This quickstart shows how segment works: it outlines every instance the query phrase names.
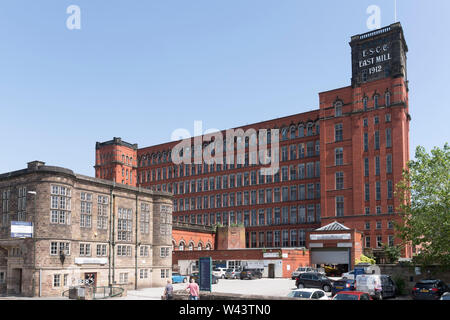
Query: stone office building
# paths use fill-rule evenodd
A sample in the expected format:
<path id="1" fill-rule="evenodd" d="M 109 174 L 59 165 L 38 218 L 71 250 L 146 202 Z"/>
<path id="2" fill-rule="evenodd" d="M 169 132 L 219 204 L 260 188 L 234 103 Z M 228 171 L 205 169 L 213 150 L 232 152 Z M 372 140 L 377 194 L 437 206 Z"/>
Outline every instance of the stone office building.
<path id="1" fill-rule="evenodd" d="M 47 166 L 43 162 L 35 161 L 29 163 L 26 169 L 0 174 L 0 294 L 17 294 L 27 296 L 56 296 L 73 286 L 88 282 L 96 286 L 121 285 L 131 289 L 164 285 L 171 273 L 172 229 L 172 197 L 170 193 L 149 190 L 77 174 L 66 168 Z M 32 223 L 34 231 L 32 236 L 14 233 L 16 221 Z"/>

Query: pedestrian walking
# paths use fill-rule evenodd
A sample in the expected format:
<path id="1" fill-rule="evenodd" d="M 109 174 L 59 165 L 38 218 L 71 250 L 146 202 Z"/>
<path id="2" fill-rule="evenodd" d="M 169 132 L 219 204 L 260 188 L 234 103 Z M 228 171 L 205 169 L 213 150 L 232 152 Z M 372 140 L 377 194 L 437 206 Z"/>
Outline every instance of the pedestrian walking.
<path id="1" fill-rule="evenodd" d="M 173 285 L 171 284 L 171 280 L 167 280 L 167 286 L 166 284 L 163 296 L 165 299 L 166 300 L 173 300 Z"/>
<path id="2" fill-rule="evenodd" d="M 187 286 L 185 290 L 189 292 L 189 300 L 199 300 L 199 287 L 197 283 L 196 284 L 193 278 L 192 279 L 191 277 L 190 282 Z"/>

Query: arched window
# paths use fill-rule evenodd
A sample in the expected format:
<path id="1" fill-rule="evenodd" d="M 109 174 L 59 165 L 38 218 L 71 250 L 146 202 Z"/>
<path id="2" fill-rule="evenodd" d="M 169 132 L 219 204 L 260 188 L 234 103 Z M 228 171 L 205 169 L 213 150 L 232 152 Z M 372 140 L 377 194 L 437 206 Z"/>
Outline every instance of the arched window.
<path id="1" fill-rule="evenodd" d="M 304 126 L 303 124 L 299 124 L 298 131 L 298 137 L 304 137 Z"/>
<path id="2" fill-rule="evenodd" d="M 320 134 L 320 126 L 319 122 L 316 122 L 316 135 Z"/>
<path id="3" fill-rule="evenodd" d="M 207 243 L 205 249 L 206 250 L 211 250 L 211 246 L 210 243 Z"/>
<path id="4" fill-rule="evenodd" d="M 194 249 L 194 244 L 195 243 L 191 242 L 189 244 L 188 250 L 189 248 L 189 251 L 193 251 Z"/>
<path id="5" fill-rule="evenodd" d="M 201 242 L 199 242 L 197 248 L 197 250 L 201 251 L 202 249 L 203 251 L 203 246 Z"/>
<path id="6" fill-rule="evenodd" d="M 282 131 L 282 140 L 286 140 L 287 138 L 288 130 L 287 128 L 283 128 Z"/>
<path id="7" fill-rule="evenodd" d="M 295 126 L 291 126 L 290 131 L 290 139 L 295 139 L 296 137 L 296 128 Z"/>
<path id="8" fill-rule="evenodd" d="M 386 92 L 385 95 L 385 103 L 386 107 L 389 107 L 391 103 L 391 97 L 390 92 Z"/>
<path id="9" fill-rule="evenodd" d="M 313 122 L 312 124 L 311 122 L 307 124 L 307 136 L 312 136 L 313 134 Z"/>
<path id="10" fill-rule="evenodd" d="M 337 101 L 336 103 L 335 101 L 335 117 L 338 117 L 342 116 L 342 109 L 343 103 L 341 101 Z"/>
<path id="11" fill-rule="evenodd" d="M 374 107 L 376 110 L 379 106 L 379 95 L 377 94 L 376 96 L 375 94 L 373 98 L 374 102 Z"/>
<path id="12" fill-rule="evenodd" d="M 179 251 L 184 251 L 185 245 L 184 241 L 180 241 L 179 246 Z"/>

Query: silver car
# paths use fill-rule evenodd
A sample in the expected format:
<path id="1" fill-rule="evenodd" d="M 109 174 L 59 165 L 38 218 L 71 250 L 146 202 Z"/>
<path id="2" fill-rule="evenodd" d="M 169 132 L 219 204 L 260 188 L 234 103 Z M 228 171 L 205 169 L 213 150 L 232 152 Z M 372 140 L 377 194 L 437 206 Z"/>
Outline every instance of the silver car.
<path id="1" fill-rule="evenodd" d="M 309 272 L 313 272 L 314 271 L 313 268 L 309 267 L 298 267 L 291 275 L 291 279 L 295 280 L 301 273 Z"/>

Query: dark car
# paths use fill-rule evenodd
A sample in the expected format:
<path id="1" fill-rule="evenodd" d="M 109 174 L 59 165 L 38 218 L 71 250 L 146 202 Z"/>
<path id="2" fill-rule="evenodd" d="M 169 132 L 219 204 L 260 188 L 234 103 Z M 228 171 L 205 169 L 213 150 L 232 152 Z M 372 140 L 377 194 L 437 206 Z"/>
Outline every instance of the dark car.
<path id="1" fill-rule="evenodd" d="M 414 300 L 438 300 L 445 292 L 449 291 L 449 287 L 442 281 L 437 279 L 433 280 L 422 280 L 416 283 L 412 291 L 412 296 Z"/>
<path id="2" fill-rule="evenodd" d="M 337 292 L 346 291 L 351 291 L 355 290 L 355 280 L 349 279 L 344 279 L 335 281 L 334 280 L 331 290 L 333 297 Z"/>
<path id="3" fill-rule="evenodd" d="M 190 274 L 190 279 L 194 279 L 194 280 L 198 285 L 199 283 L 199 273 L 197 272 Z M 213 274 L 211 274 L 211 283 L 213 284 L 217 284 L 219 282 L 219 278 Z"/>
<path id="4" fill-rule="evenodd" d="M 303 273 L 298 276 L 296 280 L 296 284 L 297 288 L 301 289 L 302 288 L 319 288 L 326 292 L 330 292 L 332 287 L 332 281 L 328 278 L 322 274 L 318 273 Z"/>
<path id="5" fill-rule="evenodd" d="M 364 292 L 354 291 L 341 291 L 334 296 L 332 300 L 373 300 L 368 293 Z"/>
<path id="6" fill-rule="evenodd" d="M 262 278 L 262 274 L 260 270 L 261 269 L 243 269 L 240 273 L 240 278 L 241 280 L 246 279 L 260 279 Z"/>

